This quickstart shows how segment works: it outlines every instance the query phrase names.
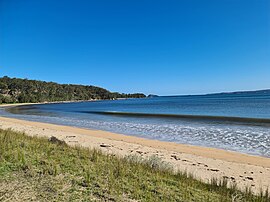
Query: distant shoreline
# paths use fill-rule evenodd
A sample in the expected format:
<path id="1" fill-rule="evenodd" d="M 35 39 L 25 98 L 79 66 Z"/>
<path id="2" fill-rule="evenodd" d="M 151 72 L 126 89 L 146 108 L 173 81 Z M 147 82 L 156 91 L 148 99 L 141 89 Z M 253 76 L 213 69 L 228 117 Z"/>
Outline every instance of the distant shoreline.
<path id="1" fill-rule="evenodd" d="M 61 101 L 45 102 L 29 103 L 11 103 L 5 104 L 7 103 L 1 104 L 0 103 L 0 107 L 10 107 L 15 106 L 13 107 L 18 106 L 30 105 L 47 104 L 53 104 L 70 103 L 74 103 L 87 102 L 104 101 L 108 101 L 110 100 L 108 99 L 94 99 L 90 100 L 77 100 L 65 101 Z M 116 100 L 120 100 L 135 99 L 142 99 L 140 98 L 118 98 L 114 99 L 111 99 L 110 101 Z"/>
<path id="2" fill-rule="evenodd" d="M 59 103 L 63 103 L 78 102 L 93 101 L 97 101 L 93 99 L 94 100 L 78 100 L 62 101 L 56 101 L 48 102 L 50 101 L 46 102 L 48 101 L 42 102 L 36 102 L 30 103 L 32 102 L 28 103 L 4 103 L 0 104 L 0 106 L 7 105 L 7 106 L 11 105 L 9 106 L 16 105 L 22 105 L 37 104 L 44 104 Z"/>

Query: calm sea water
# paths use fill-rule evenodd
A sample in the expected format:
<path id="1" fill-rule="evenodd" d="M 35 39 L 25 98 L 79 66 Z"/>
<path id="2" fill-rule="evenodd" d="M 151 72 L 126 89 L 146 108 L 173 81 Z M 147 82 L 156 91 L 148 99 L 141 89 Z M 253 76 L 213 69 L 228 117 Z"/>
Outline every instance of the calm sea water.
<path id="1" fill-rule="evenodd" d="M 211 147 L 270 157 L 270 95 L 264 94 L 258 94 L 232 94 L 197 96 L 186 96 L 164 97 L 151 98 L 108 101 L 103 101 L 72 103 L 52 104 L 36 105 L 16 107 L 11 108 L 6 111 L 2 110 L 0 115 L 14 118 L 67 125 L 86 128 L 105 130 L 124 134 L 165 141 Z"/>

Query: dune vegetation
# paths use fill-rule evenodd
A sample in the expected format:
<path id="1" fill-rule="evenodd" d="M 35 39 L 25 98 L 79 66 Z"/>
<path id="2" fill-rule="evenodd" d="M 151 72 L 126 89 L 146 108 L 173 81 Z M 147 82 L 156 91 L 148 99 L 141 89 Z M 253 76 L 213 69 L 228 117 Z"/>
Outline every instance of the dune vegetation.
<path id="1" fill-rule="evenodd" d="M 238 191 L 235 185 L 227 189 L 227 181 L 214 180 L 209 184 L 204 183 L 195 179 L 186 173 L 180 172 L 173 172 L 171 166 L 163 162 L 155 156 L 148 159 L 141 159 L 136 156 L 128 156 L 123 158 L 110 154 L 105 154 L 98 150 L 85 148 L 68 146 L 66 143 L 55 138 L 49 140 L 45 138 L 31 137 L 22 133 L 14 132 L 10 130 L 0 130 L 0 201 L 129 201 L 133 202 L 138 201 L 214 201 L 258 201 L 262 202 L 270 201 L 270 197 L 267 192 L 263 192 L 259 195 L 253 195 L 249 189 L 244 192 Z"/>

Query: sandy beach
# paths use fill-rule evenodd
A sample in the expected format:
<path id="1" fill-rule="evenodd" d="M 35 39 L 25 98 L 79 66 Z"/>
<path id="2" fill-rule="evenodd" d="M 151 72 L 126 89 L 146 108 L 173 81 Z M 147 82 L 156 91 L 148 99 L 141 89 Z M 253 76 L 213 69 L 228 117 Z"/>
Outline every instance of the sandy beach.
<path id="1" fill-rule="evenodd" d="M 264 190 L 270 187 L 270 158 L 266 158 L 257 156 L 253 156 L 234 152 L 211 148 L 172 143 L 173 142 L 164 142 L 129 136 L 103 131 L 86 129 L 45 123 L 33 122 L 15 119 L 0 117 L 0 127 L 3 129 L 11 129 L 16 131 L 20 131 L 32 136 L 49 137 L 54 136 L 64 141 L 70 145 L 80 145 L 84 147 L 98 148 L 105 152 L 121 156 L 130 155 L 138 155 L 144 158 L 154 155 L 169 163 L 177 170 L 187 171 L 203 181 L 208 182 L 213 178 L 219 178 L 217 179 L 227 178 L 230 183 L 236 182 L 241 189 L 245 189 L 249 185 L 256 194 L 262 189 Z M 1 105 L 1 107 L 5 107 L 11 105 Z"/>

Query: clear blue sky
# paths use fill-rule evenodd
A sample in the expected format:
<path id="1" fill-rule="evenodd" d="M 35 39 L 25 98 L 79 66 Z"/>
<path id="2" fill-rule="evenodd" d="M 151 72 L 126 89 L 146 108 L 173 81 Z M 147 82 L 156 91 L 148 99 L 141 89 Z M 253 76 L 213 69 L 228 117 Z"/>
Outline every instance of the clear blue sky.
<path id="1" fill-rule="evenodd" d="M 0 0 L 0 76 L 6 75 L 13 77 L 35 79 L 65 83 L 91 84 L 103 87 L 112 91 L 127 92 L 141 92 L 165 95 L 178 94 L 195 94 L 225 91 L 262 89 L 270 88 L 270 0 L 264 0 L 165 0 L 161 1 L 133 0 L 99 0 L 93 1 L 69 0 Z"/>

